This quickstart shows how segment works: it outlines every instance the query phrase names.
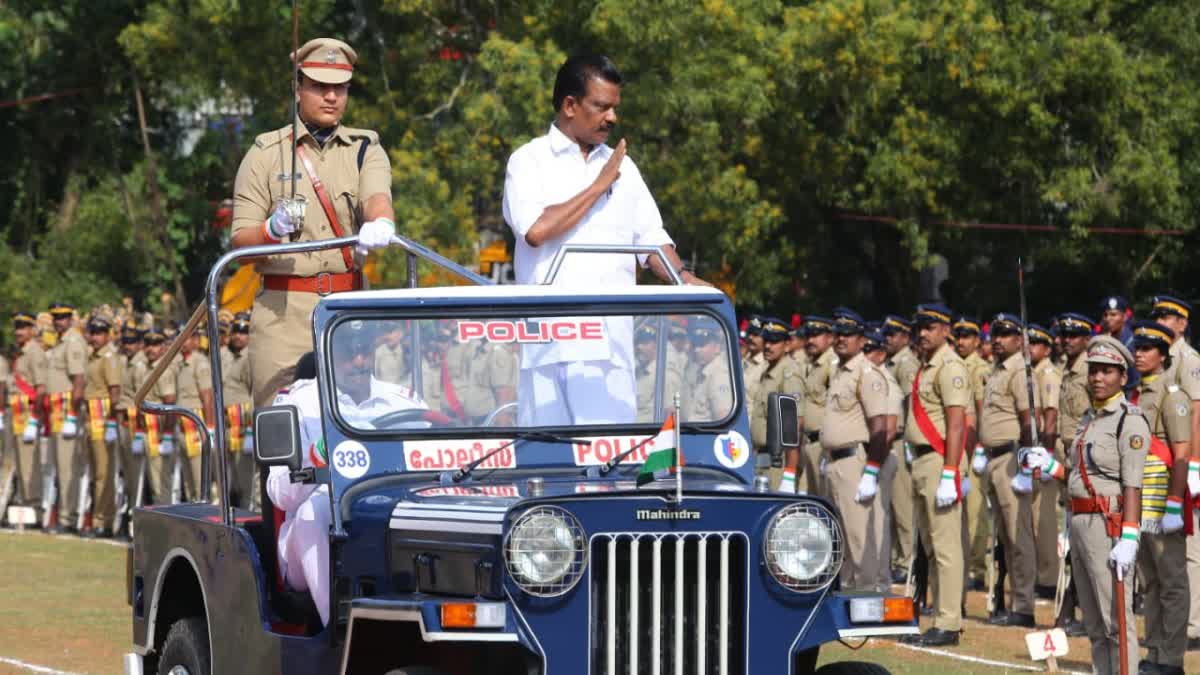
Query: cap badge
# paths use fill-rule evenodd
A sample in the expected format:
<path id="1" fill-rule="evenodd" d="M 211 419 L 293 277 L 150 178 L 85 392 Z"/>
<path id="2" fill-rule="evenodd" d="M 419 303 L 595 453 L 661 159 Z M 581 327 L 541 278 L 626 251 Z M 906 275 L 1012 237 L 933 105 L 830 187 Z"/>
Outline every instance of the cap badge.
<path id="1" fill-rule="evenodd" d="M 1108 305 L 1110 309 L 1118 309 L 1118 302 L 1116 298 L 1109 298 Z"/>
<path id="2" fill-rule="evenodd" d="M 325 62 L 329 64 L 335 64 L 337 61 L 338 50 L 333 48 L 327 50 L 325 57 Z"/>

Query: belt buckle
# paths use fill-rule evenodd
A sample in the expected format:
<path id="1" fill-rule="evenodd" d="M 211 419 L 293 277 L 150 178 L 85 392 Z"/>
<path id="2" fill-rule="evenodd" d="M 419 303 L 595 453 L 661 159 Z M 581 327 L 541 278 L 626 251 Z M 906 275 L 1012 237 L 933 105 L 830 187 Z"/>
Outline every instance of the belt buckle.
<path id="1" fill-rule="evenodd" d="M 329 296 L 333 291 L 333 287 L 332 274 L 328 272 L 319 272 L 315 278 L 315 285 L 316 293 L 320 296 Z"/>

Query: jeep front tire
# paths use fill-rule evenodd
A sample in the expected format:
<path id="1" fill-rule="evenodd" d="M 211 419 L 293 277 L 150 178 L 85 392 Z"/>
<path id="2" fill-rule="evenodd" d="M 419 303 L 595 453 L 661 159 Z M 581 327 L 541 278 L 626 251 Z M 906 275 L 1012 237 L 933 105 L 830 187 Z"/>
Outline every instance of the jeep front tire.
<path id="1" fill-rule="evenodd" d="M 161 655 L 158 660 L 158 675 L 210 675 L 210 654 L 207 627 L 203 617 L 189 617 L 176 621 L 171 627 L 165 640 Z"/>

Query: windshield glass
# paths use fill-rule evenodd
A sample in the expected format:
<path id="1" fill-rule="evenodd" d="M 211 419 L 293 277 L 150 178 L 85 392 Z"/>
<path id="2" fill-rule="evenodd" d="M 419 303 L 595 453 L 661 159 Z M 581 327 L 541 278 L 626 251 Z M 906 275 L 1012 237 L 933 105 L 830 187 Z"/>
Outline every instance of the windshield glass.
<path id="1" fill-rule="evenodd" d="M 419 428 L 521 429 L 663 423 L 679 394 L 683 422 L 710 423 L 726 421 L 734 407 L 730 338 L 720 321 L 705 313 L 677 314 L 510 317 L 362 317 L 336 323 L 331 335 L 330 363 L 337 390 L 337 413 L 348 425 L 359 430 Z"/>

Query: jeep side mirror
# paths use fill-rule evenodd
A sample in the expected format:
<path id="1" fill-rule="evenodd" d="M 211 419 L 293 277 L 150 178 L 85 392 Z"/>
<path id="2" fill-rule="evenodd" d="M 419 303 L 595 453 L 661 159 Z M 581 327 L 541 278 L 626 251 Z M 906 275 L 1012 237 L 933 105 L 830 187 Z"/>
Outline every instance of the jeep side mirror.
<path id="1" fill-rule="evenodd" d="M 254 451 L 257 462 L 265 466 L 286 466 L 292 471 L 298 471 L 302 465 L 298 409 L 293 405 L 280 405 L 260 408 L 255 411 L 253 423 L 254 429 Z"/>
<path id="2" fill-rule="evenodd" d="M 767 403 L 767 445 L 772 461 L 772 466 L 782 466 L 782 456 L 785 449 L 793 449 L 800 447 L 800 436 L 798 408 L 799 404 L 797 398 L 790 395 L 778 393 L 769 393 Z"/>

